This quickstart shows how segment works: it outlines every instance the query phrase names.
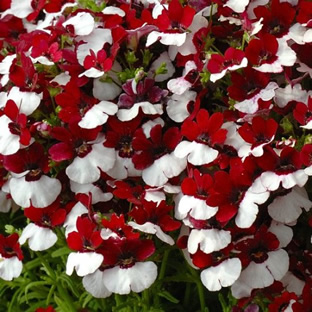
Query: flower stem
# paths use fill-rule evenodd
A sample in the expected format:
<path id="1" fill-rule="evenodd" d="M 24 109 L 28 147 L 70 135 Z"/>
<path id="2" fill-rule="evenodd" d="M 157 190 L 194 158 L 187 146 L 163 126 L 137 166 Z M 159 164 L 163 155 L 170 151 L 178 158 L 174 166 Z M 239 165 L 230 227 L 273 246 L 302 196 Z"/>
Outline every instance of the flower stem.
<path id="1" fill-rule="evenodd" d="M 206 307 L 204 291 L 204 288 L 196 270 L 189 266 L 189 269 L 191 273 L 195 280 L 194 280 L 196 284 L 197 287 L 200 304 L 201 310 L 203 312 L 209 312 L 209 311 L 208 307 Z"/>
<path id="2" fill-rule="evenodd" d="M 170 251 L 169 249 L 166 249 L 164 253 L 161 266 L 159 275 L 158 279 L 160 280 L 164 278 L 167 264 Z"/>

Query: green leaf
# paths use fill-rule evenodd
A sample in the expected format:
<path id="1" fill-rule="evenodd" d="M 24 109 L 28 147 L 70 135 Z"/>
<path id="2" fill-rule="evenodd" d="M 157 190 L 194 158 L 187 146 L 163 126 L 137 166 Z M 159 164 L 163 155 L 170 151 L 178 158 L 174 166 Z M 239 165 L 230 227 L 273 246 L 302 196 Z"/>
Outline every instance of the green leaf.
<path id="1" fill-rule="evenodd" d="M 52 258 L 55 258 L 60 257 L 66 255 L 67 255 L 72 251 L 66 246 L 63 247 L 58 249 L 51 253 Z"/>
<path id="2" fill-rule="evenodd" d="M 177 304 L 175 303 L 180 303 L 178 302 L 180 301 L 167 291 L 165 290 L 163 290 L 158 293 L 159 296 L 164 298 L 171 302 Z"/>

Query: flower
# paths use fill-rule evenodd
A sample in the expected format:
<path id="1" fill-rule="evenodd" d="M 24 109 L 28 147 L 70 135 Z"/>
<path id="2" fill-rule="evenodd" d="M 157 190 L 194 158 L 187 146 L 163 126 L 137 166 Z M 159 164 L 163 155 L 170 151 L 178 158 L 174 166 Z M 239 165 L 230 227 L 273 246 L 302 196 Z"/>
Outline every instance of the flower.
<path id="1" fill-rule="evenodd" d="M 23 256 L 22 251 L 18 242 L 19 235 L 15 233 L 6 237 L 0 234 L 0 277 L 5 280 L 10 281 L 14 278 L 18 277 L 21 274 L 23 265 L 22 264 Z"/>

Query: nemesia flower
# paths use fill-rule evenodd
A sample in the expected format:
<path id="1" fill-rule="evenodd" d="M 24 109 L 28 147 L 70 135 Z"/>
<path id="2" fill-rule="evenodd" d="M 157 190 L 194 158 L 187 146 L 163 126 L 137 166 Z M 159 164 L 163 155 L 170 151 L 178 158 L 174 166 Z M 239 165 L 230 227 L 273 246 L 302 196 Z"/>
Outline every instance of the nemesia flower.
<path id="1" fill-rule="evenodd" d="M 296 60 L 296 54 L 288 45 L 286 39 L 282 38 L 277 40 L 276 37 L 270 34 L 266 33 L 259 39 L 254 39 L 250 41 L 246 50 L 246 56 L 249 62 L 254 65 L 253 69 L 263 72 L 269 72 L 278 73 L 282 71 L 284 66 L 293 66 Z"/>
<path id="2" fill-rule="evenodd" d="M 96 230 L 96 225 L 86 217 L 78 217 L 76 222 L 77 226 L 77 231 L 70 232 L 67 237 L 67 242 L 69 247 L 77 251 L 70 253 L 67 260 L 66 269 L 66 274 L 72 275 L 74 268 L 79 276 L 84 276 L 93 273 L 101 264 L 103 260 L 103 255 L 96 252 L 96 250 L 102 242 L 100 231 Z"/>
<path id="3" fill-rule="evenodd" d="M 225 52 L 224 57 L 218 54 L 212 54 L 207 64 L 207 68 L 211 74 L 209 79 L 214 82 L 221 78 L 225 75 L 227 71 L 233 71 L 247 66 L 247 60 L 243 51 L 229 47 Z"/>
<path id="4" fill-rule="evenodd" d="M 238 130 L 238 132 L 243 139 L 248 143 L 241 147 L 238 151 L 238 155 L 243 159 L 250 154 L 256 157 L 263 155 L 263 146 L 272 142 L 276 133 L 278 125 L 273 119 L 264 120 L 261 116 L 257 116 L 252 119 L 251 125 L 248 123 L 244 123 Z"/>
<path id="5" fill-rule="evenodd" d="M 210 174 L 201 174 L 196 168 L 189 176 L 182 181 L 181 188 L 182 193 L 175 198 L 176 207 L 175 208 L 175 217 L 180 220 L 190 216 L 196 219 L 205 220 L 210 218 L 216 214 L 218 210 L 217 207 L 213 207 L 209 206 L 206 202 L 209 192 L 213 185 L 213 180 Z"/>
<path id="6" fill-rule="evenodd" d="M 24 310 L 90 310 L 102 307 L 112 310 L 130 304 L 146 310 L 203 310 L 218 303 L 220 308 L 234 312 L 285 311 L 301 312 L 312 311 L 311 189 L 312 161 L 311 126 L 312 28 L 312 3 L 307 0 L 122 0 L 115 1 L 66 0 L 0 0 L 0 211 L 3 215 L 0 232 L 0 256 L 1 302 L 9 310 L 17 306 Z M 192 298 L 194 285 L 198 288 L 198 300 Z M 20 243 L 24 251 L 25 271 L 22 264 L 23 256 Z"/>
<path id="7" fill-rule="evenodd" d="M 165 201 L 161 201 L 160 203 L 150 202 L 144 200 L 140 206 L 136 206 L 130 211 L 129 215 L 134 218 L 134 222 L 132 221 L 127 223 L 135 229 L 147 233 L 151 234 L 155 234 L 158 238 L 167 243 L 173 246 L 174 240 L 167 234 L 164 232 L 178 230 L 181 224 L 177 221 L 172 219 L 169 213 L 174 207 L 166 205 Z"/>
<path id="8" fill-rule="evenodd" d="M 162 113 L 162 107 L 161 103 L 162 98 L 167 95 L 167 91 L 161 89 L 154 85 L 154 80 L 149 78 L 145 78 L 144 81 L 140 81 L 136 84 L 135 78 L 126 82 L 122 87 L 125 92 L 119 96 L 118 104 L 119 108 L 117 115 L 118 119 L 122 121 L 128 121 L 134 118 L 138 115 L 140 108 L 145 115 L 157 115 Z"/>
<path id="9" fill-rule="evenodd" d="M 169 128 L 163 135 L 161 125 L 155 125 L 150 132 L 150 140 L 147 139 L 142 129 L 138 129 L 135 133 L 132 145 L 135 151 L 135 154 L 132 159 L 136 169 L 142 169 L 142 177 L 145 182 L 146 183 L 151 186 L 160 186 L 165 184 L 169 179 L 178 175 L 183 171 L 186 166 L 186 159 L 180 159 L 173 154 L 175 148 L 181 139 L 181 135 L 178 128 Z M 171 167 L 167 166 L 168 162 L 171 162 Z"/>
<path id="10" fill-rule="evenodd" d="M 129 239 L 112 239 L 112 238 L 105 241 L 102 252 L 104 256 L 104 265 L 103 278 L 102 282 L 108 290 L 108 291 L 119 294 L 127 294 L 131 291 L 140 292 L 149 287 L 155 280 L 157 276 L 157 266 L 151 261 L 145 261 L 148 257 L 154 253 L 155 249 L 153 242 L 151 240 Z"/>
<path id="11" fill-rule="evenodd" d="M 27 116 L 24 114 L 19 114 L 18 110 L 19 110 L 15 103 L 11 100 L 8 100 L 4 109 L 4 113 L 0 118 L 0 126 L 3 131 L 0 137 L 0 143 L 1 147 L 0 150 L 1 154 L 6 155 L 14 154 L 19 150 L 21 146 L 29 146 L 31 139 L 31 135 L 29 131 L 26 126 L 27 120 Z"/>
<path id="12" fill-rule="evenodd" d="M 4 167 L 8 170 L 12 172 L 12 177 L 9 182 L 9 190 L 13 200 L 19 205 L 23 207 L 28 207 L 32 205 L 37 208 L 41 208 L 49 206 L 57 197 L 61 191 L 61 184 L 58 179 L 49 177 L 46 173 L 49 171 L 48 160 L 47 155 L 44 154 L 44 148 L 38 143 L 34 143 L 27 149 L 23 149 L 14 154 L 5 156 L 4 159 Z"/>
<path id="13" fill-rule="evenodd" d="M 175 149 L 174 154 L 181 159 L 186 158 L 192 165 L 200 165 L 207 164 L 215 160 L 218 155 L 218 151 L 214 148 L 214 145 L 221 144 L 225 141 L 227 130 L 223 129 L 220 129 L 223 121 L 223 117 L 221 113 L 216 113 L 210 116 L 207 110 L 202 109 L 198 111 L 196 118 L 196 122 L 189 119 L 185 120 L 181 128 L 183 134 L 189 141 L 183 141 L 178 144 Z"/>
<path id="14" fill-rule="evenodd" d="M 240 252 L 238 255 L 242 263 L 243 269 L 241 274 L 235 283 L 231 287 L 233 296 L 240 298 L 249 296 L 253 288 L 261 288 L 269 286 L 276 280 L 281 280 L 288 270 L 289 262 L 289 256 L 285 250 L 279 248 L 279 241 L 275 235 L 267 230 L 265 227 L 261 227 L 255 234 L 254 238 L 246 238 L 237 243 L 235 247 Z"/>
<path id="15" fill-rule="evenodd" d="M 24 210 L 25 216 L 35 223 L 29 223 L 24 229 L 19 239 L 20 244 L 24 244 L 28 240 L 29 248 L 35 251 L 41 250 L 45 250 L 49 248 L 55 244 L 57 240 L 57 235 L 53 232 L 53 228 L 60 225 L 64 223 L 66 216 L 66 210 L 58 207 L 59 203 L 57 201 L 49 206 L 45 208 L 39 208 L 29 207 Z"/>
<path id="16" fill-rule="evenodd" d="M 18 277 L 21 274 L 23 265 L 22 264 L 23 256 L 22 251 L 18 242 L 18 234 L 14 233 L 6 237 L 0 234 L 0 277 L 5 280 L 10 281 L 14 278 Z"/>

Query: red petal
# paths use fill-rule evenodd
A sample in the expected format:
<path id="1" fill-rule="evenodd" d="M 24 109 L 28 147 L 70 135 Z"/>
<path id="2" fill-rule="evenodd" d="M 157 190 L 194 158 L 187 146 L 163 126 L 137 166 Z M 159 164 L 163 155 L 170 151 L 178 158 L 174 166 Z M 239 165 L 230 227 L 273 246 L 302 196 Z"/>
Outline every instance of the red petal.
<path id="1" fill-rule="evenodd" d="M 78 232 L 70 232 L 66 240 L 69 248 L 74 250 L 81 251 L 83 248 L 83 243 L 81 238 Z"/>
<path id="2" fill-rule="evenodd" d="M 53 161 L 60 161 L 72 159 L 74 155 L 73 151 L 72 146 L 65 143 L 58 143 L 54 145 L 49 149 L 49 153 Z"/>

